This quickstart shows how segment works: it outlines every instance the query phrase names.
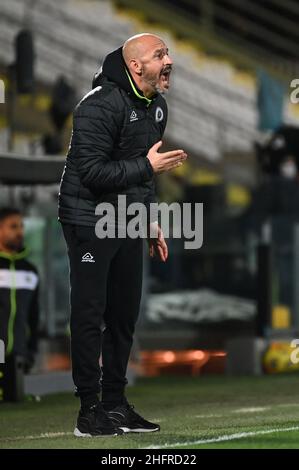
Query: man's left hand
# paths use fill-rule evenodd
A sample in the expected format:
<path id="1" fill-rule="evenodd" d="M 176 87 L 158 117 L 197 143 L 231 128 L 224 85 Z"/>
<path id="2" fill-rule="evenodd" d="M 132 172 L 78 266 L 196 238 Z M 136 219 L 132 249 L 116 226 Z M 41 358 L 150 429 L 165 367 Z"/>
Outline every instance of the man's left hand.
<path id="1" fill-rule="evenodd" d="M 155 222 L 150 224 L 149 229 L 150 232 L 148 237 L 149 251 L 150 257 L 157 256 L 161 261 L 166 262 L 168 255 L 168 248 L 164 238 L 164 236 L 161 228 L 157 222 Z"/>

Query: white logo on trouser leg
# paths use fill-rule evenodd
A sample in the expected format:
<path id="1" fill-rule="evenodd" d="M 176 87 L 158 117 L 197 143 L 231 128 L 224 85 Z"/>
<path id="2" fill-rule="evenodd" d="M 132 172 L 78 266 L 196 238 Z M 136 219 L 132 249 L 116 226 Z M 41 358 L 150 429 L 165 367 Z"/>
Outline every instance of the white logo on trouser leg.
<path id="1" fill-rule="evenodd" d="M 96 261 L 92 258 L 95 258 L 88 252 L 82 256 L 82 258 L 81 262 L 90 262 L 94 263 Z"/>

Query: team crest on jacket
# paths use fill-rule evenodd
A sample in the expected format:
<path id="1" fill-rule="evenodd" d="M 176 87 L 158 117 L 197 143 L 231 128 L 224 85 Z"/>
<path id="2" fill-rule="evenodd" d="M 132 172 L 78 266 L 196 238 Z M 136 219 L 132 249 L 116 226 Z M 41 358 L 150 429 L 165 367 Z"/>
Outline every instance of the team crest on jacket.
<path id="1" fill-rule="evenodd" d="M 156 122 L 160 122 L 162 121 L 164 116 L 163 111 L 160 106 L 156 108 L 155 116 L 155 120 Z"/>

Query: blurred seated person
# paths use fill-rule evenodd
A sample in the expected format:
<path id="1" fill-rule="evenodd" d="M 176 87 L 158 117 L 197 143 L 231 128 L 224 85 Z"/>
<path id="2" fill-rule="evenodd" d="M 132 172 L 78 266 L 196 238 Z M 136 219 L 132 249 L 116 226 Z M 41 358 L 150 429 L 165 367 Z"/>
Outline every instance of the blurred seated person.
<path id="1" fill-rule="evenodd" d="M 246 215 L 251 217 L 256 217 L 261 223 L 270 216 L 293 216 L 297 217 L 299 204 L 299 179 L 298 175 L 299 161 L 299 128 L 289 125 L 281 125 L 270 137 L 267 141 L 262 144 L 256 144 L 257 158 L 258 165 L 263 176 L 263 181 L 253 193 L 252 205 Z"/>
<path id="2" fill-rule="evenodd" d="M 38 294 L 39 277 L 35 266 L 26 259 L 28 253 L 24 246 L 24 229 L 22 215 L 18 209 L 6 207 L 8 208 L 0 208 L 0 339 L 4 341 L 5 347 L 5 364 L 17 357 L 21 358 L 25 373 L 29 371 L 33 365 L 35 355 L 37 351 L 37 340 L 39 313 Z"/>

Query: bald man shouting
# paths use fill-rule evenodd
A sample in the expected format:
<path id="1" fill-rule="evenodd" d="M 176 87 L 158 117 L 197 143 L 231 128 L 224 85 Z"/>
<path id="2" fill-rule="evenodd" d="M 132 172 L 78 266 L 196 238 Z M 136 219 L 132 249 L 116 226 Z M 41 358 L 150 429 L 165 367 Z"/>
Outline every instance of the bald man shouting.
<path id="1" fill-rule="evenodd" d="M 59 197 L 59 216 L 67 246 L 70 265 L 71 341 L 72 368 L 76 394 L 82 402 L 74 434 L 79 437 L 104 436 L 115 436 L 128 432 L 150 432 L 159 431 L 159 425 L 148 421 L 139 415 L 125 397 L 126 373 L 140 304 L 142 280 L 143 241 L 141 237 L 134 238 L 118 236 L 120 217 L 108 222 L 115 225 L 117 235 L 113 237 L 99 238 L 95 229 L 98 219 L 94 209 L 101 203 L 112 203 L 117 215 L 121 212 L 117 204 L 119 196 L 126 196 L 126 205 L 136 202 L 144 204 L 148 215 L 151 203 L 156 203 L 154 181 L 154 175 L 170 170 L 182 164 L 187 157 L 186 153 L 181 149 L 166 152 L 159 151 L 167 119 L 167 106 L 162 94 L 169 89 L 172 63 L 167 46 L 161 38 L 152 34 L 140 34 L 127 40 L 124 45 L 107 56 L 100 71 L 94 77 L 92 89 L 75 108 L 71 141 L 61 182 Z M 165 263 L 168 255 L 167 246 L 160 228 L 157 224 L 157 237 L 148 239 L 150 256 L 156 256 Z M 157 223 L 149 218 L 149 224 Z M 101 402 L 98 396 L 101 391 Z"/>

